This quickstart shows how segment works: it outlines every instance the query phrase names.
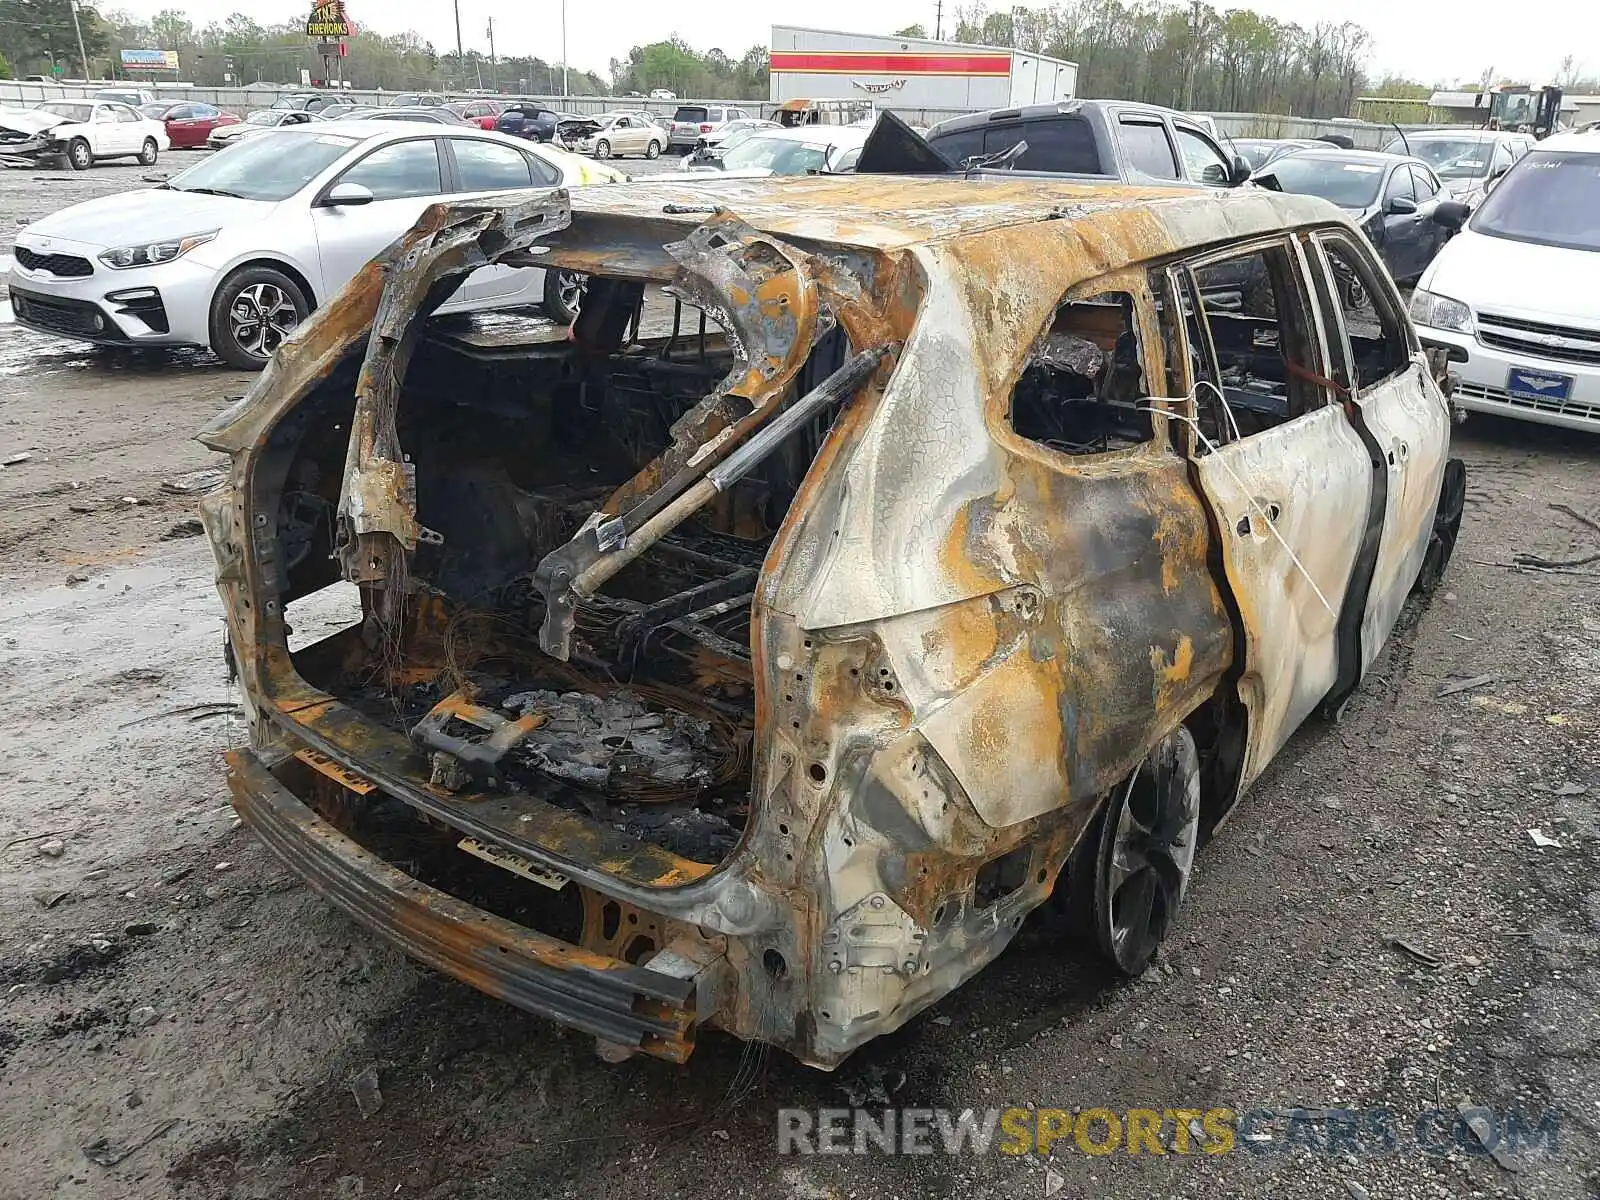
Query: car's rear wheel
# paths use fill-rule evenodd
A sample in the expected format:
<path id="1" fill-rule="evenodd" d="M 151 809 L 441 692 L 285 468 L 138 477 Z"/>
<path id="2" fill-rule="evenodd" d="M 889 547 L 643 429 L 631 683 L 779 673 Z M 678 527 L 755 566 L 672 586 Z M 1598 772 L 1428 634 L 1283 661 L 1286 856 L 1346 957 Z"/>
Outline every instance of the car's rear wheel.
<path id="1" fill-rule="evenodd" d="M 1097 822 L 1084 836 L 1068 867 L 1067 914 L 1076 931 L 1085 935 L 1124 973 L 1135 976 L 1144 970 L 1171 926 L 1186 890 L 1200 833 L 1200 771 L 1194 737 L 1182 725 L 1156 745 L 1144 761 L 1114 791 Z"/>
<path id="2" fill-rule="evenodd" d="M 146 166 L 154 165 L 158 160 L 158 147 L 156 141 L 152 138 L 146 138 L 137 159 L 140 164 Z"/>
<path id="3" fill-rule="evenodd" d="M 607 159 L 611 157 L 611 147 L 609 142 L 605 139 L 601 139 L 596 142 L 595 149 L 595 154 L 598 159 Z"/>
<path id="4" fill-rule="evenodd" d="M 587 275 L 559 267 L 546 270 L 544 289 L 544 307 L 548 316 L 559 323 L 568 324 L 575 320 L 587 288 Z"/>
<path id="5" fill-rule="evenodd" d="M 652 140 L 647 144 L 646 155 L 647 159 L 655 160 L 661 153 L 661 145 L 658 141 Z"/>
<path id="6" fill-rule="evenodd" d="M 244 370 L 261 370 L 270 356 L 309 312 L 311 305 L 303 290 L 283 272 L 267 267 L 245 267 L 228 276 L 214 295 L 210 315 L 211 348 L 229 364 Z"/>
<path id="7" fill-rule="evenodd" d="M 81 171 L 89 169 L 92 165 L 94 160 L 92 151 L 88 142 L 82 138 L 75 138 L 69 144 L 66 154 L 67 162 L 74 171 Z"/>
<path id="8" fill-rule="evenodd" d="M 1466 472 L 1463 460 L 1450 458 L 1446 463 L 1433 525 L 1424 560 L 1414 588 L 1422 593 L 1431 592 L 1439 583 L 1452 556 L 1459 532 L 1463 514 L 1466 488 Z"/>

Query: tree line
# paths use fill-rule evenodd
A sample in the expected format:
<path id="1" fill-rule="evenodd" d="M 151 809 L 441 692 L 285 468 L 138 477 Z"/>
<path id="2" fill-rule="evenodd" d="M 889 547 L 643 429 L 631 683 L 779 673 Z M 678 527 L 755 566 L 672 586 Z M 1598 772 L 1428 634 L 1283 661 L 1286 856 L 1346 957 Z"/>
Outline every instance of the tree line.
<path id="1" fill-rule="evenodd" d="M 59 63 L 64 77 L 93 78 L 126 77 L 119 65 L 122 49 L 157 49 L 177 51 L 180 64 L 178 79 L 209 87 L 263 83 L 299 84 L 302 68 L 317 80 L 324 76 L 324 62 L 305 32 L 303 19 L 263 25 L 242 12 L 198 26 L 180 9 L 164 9 L 146 21 L 124 11 L 102 11 L 80 2 L 79 25 L 90 64 L 87 71 L 81 61 L 69 0 L 0 0 L 0 53 L 17 75 L 48 74 Z M 488 90 L 511 93 L 559 94 L 563 85 L 561 64 L 522 54 L 495 58 L 472 48 L 458 56 L 453 49 L 441 50 L 413 31 L 389 34 L 361 29 L 347 41 L 347 56 L 335 62 L 335 73 L 353 88 L 428 91 Z M 566 83 L 572 95 L 606 94 L 610 86 L 591 71 L 569 70 Z M 162 80 L 160 73 L 140 77 Z"/>
<path id="2" fill-rule="evenodd" d="M 1017 48 L 1079 63 L 1079 94 L 1147 101 L 1197 111 L 1252 111 L 1317 117 L 1348 116 L 1358 95 L 1379 95 L 1423 101 L 1439 86 L 1393 75 L 1373 80 L 1367 70 L 1373 37 L 1357 22 L 1319 22 L 1306 26 L 1241 8 L 1219 10 L 1201 0 L 1057 0 L 1045 7 L 990 10 L 980 1 L 954 8 L 956 41 Z M 300 20 L 264 25 L 242 12 L 198 26 L 181 10 L 169 7 L 148 20 L 79 2 L 79 27 L 91 67 L 82 66 L 69 0 L 0 0 L 0 74 L 49 74 L 55 64 L 69 77 L 115 77 L 121 49 L 164 49 L 180 54 L 180 78 L 204 86 L 266 82 L 298 84 L 302 68 L 321 79 L 324 67 Z M 361 29 L 338 68 L 351 87 L 368 89 L 560 94 L 562 66 L 534 56 L 442 51 L 413 31 L 387 34 Z M 638 46 L 609 63 L 609 80 L 591 71 L 569 70 L 566 83 L 572 95 L 644 95 L 661 88 L 683 97 L 760 100 L 768 95 L 769 50 L 758 44 L 734 59 L 717 47 L 702 52 L 675 38 Z M 1600 92 L 1600 86 L 1569 55 L 1555 79 L 1572 92 Z M 1502 81 L 1492 66 L 1457 86 L 1471 89 Z M 924 25 L 899 30 L 896 36 L 927 37 Z"/>

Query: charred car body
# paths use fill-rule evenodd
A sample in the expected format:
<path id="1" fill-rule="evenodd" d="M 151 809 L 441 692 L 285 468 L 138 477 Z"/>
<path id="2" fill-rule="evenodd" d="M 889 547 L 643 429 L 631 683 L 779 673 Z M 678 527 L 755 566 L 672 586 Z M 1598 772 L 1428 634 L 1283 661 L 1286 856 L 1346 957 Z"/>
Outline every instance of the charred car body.
<path id="1" fill-rule="evenodd" d="M 590 1032 L 612 1049 L 684 1059 L 701 1023 L 779 1046 L 822 1068 L 909 1019 L 997 956 L 1030 911 L 1052 896 L 1124 971 L 1142 970 L 1180 903 L 1196 849 L 1308 713 L 1340 706 L 1374 658 L 1412 585 L 1443 568 L 1460 518 L 1460 467 L 1447 465 L 1449 412 L 1392 287 L 1351 225 L 1321 201 L 1261 192 L 1234 195 L 999 182 L 817 178 L 539 193 L 438 207 L 285 343 L 251 393 L 201 436 L 232 456 L 231 484 L 203 504 L 253 740 L 227 757 L 236 806 L 264 840 L 340 907 L 420 959 L 503 999 Z M 557 265 L 588 273 L 591 287 L 574 327 L 512 345 L 425 319 L 467 273 L 488 263 Z M 344 631 L 290 651 L 291 604 L 355 583 L 362 615 Z M 1206 279 L 1256 257 L 1276 290 L 1271 315 L 1211 310 Z M 1371 324 L 1346 314 L 1328 262 L 1337 257 L 1369 281 Z"/>

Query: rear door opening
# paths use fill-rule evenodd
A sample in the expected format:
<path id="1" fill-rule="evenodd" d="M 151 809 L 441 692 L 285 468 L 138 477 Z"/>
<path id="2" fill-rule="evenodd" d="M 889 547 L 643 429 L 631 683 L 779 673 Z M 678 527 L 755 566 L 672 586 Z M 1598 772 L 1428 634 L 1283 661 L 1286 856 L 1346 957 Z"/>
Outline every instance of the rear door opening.
<path id="1" fill-rule="evenodd" d="M 407 738 L 429 759 L 429 786 L 449 792 L 486 789 L 529 793 L 698 863 L 713 866 L 734 850 L 748 814 L 756 697 L 751 673 L 750 610 L 765 554 L 831 424 L 837 406 L 799 425 L 769 456 L 577 604 L 567 662 L 540 649 L 546 604 L 533 576 L 542 559 L 573 537 L 602 503 L 673 444 L 673 428 L 729 374 L 736 361 L 724 331 L 689 305 L 653 295 L 642 322 L 662 330 L 591 361 L 543 327 L 506 318 L 436 321 L 410 363 L 398 404 L 397 431 L 415 487 L 417 523 L 426 531 L 407 563 L 404 606 L 390 620 L 378 588 L 364 587 L 364 622 L 293 656 L 306 681 Z M 279 536 L 292 572 L 291 597 L 322 586 L 337 570 L 331 547 L 348 424 L 333 409 L 349 403 L 350 378 L 343 371 L 322 386 L 312 424 L 326 431 L 301 446 L 288 469 L 279 512 Z M 794 383 L 800 395 L 839 366 L 848 347 L 836 329 L 817 341 Z"/>

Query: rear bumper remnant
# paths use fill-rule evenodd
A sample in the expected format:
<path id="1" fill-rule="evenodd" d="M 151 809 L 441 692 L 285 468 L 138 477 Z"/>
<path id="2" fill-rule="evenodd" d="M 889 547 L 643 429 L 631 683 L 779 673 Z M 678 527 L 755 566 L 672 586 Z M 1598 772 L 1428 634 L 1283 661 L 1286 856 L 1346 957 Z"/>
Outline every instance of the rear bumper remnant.
<path id="1" fill-rule="evenodd" d="M 573 946 L 491 914 L 422 883 L 380 859 L 320 817 L 274 777 L 253 751 L 240 750 L 227 753 L 228 782 L 237 811 L 265 843 L 321 894 L 362 925 L 426 965 L 515 1006 L 595 1035 L 607 1042 L 677 1062 L 686 1061 L 692 1049 L 694 983 Z"/>

